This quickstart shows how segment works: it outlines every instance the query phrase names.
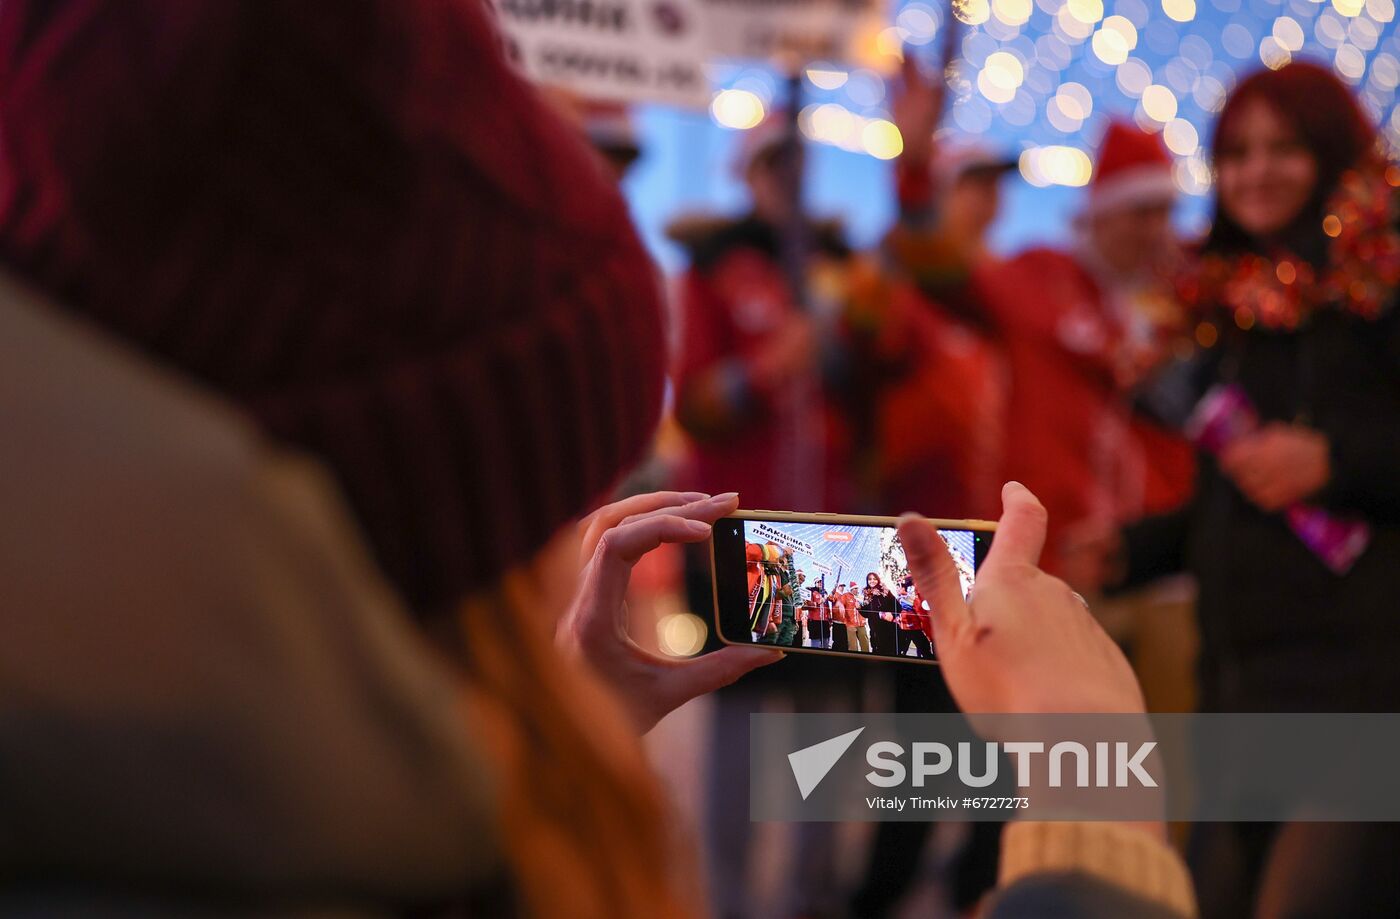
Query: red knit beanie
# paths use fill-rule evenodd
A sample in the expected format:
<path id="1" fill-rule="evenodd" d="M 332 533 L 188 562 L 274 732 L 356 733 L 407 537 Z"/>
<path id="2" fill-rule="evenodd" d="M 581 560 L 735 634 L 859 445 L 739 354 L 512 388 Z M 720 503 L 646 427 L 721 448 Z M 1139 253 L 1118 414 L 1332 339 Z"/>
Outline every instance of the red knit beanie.
<path id="1" fill-rule="evenodd" d="M 440 611 L 540 547 L 559 526 L 588 508 L 645 449 L 659 409 L 664 355 L 658 282 L 617 192 L 581 139 L 508 67 L 483 5 L 426 0 L 352 0 L 331 4 L 257 0 L 5 0 L 0 13 L 0 262 L 62 304 L 245 406 L 275 436 L 316 453 L 333 467 L 384 568 L 421 612 Z"/>

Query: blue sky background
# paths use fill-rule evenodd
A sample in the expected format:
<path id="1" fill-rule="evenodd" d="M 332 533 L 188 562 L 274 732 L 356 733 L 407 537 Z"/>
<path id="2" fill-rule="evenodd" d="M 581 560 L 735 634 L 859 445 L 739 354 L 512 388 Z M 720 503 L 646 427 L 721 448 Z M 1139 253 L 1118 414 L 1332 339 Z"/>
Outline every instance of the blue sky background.
<path id="1" fill-rule="evenodd" d="M 880 551 L 882 528 L 764 521 L 766 525 L 788 534 L 811 545 L 813 552 L 809 555 L 797 552 L 795 559 L 796 568 L 807 573 L 806 587 L 816 585 L 823 574 L 813 563 L 826 564 L 833 573 L 826 583 L 828 590 L 839 580 L 844 583 L 854 580 L 863 587 L 866 574 L 871 571 L 880 571 Z M 745 539 L 750 542 L 764 542 L 763 537 L 755 533 L 757 522 L 749 521 L 745 523 Z M 824 537 L 829 532 L 849 533 L 852 537 L 850 542 L 827 541 Z"/>
<path id="2" fill-rule="evenodd" d="M 817 584 L 823 574 L 814 563 L 826 564 L 832 573 L 825 583 L 829 591 L 837 582 L 846 583 L 855 580 L 863 589 L 867 572 L 883 572 L 880 562 L 882 537 L 892 530 L 880 527 L 764 521 L 766 525 L 808 543 L 812 548 L 812 554 L 798 553 L 795 557 L 796 568 L 807 573 L 806 588 Z M 941 530 L 944 539 L 970 569 L 974 555 L 973 533 L 963 530 Z M 745 540 L 751 542 L 767 541 L 755 532 L 757 521 L 745 521 Z M 851 542 L 827 540 L 824 535 L 833 532 L 851 533 Z M 894 591 L 895 586 L 886 579 L 886 586 Z"/>

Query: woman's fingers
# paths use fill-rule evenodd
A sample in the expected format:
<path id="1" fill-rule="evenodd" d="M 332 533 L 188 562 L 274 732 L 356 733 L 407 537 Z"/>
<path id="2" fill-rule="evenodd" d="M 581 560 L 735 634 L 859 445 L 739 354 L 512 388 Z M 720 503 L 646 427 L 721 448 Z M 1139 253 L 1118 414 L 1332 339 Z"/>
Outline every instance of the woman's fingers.
<path id="1" fill-rule="evenodd" d="M 676 706 L 696 697 L 730 684 L 753 670 L 780 660 L 785 656 L 782 651 L 771 648 L 729 646 L 697 658 L 668 664 L 665 677 L 668 693 L 673 694 Z"/>
<path id="2" fill-rule="evenodd" d="M 616 640 L 620 632 L 624 632 L 623 611 L 632 568 L 641 557 L 664 543 L 688 543 L 702 541 L 710 536 L 711 528 L 707 522 L 669 515 L 651 517 L 607 530 L 598 541 L 591 562 L 586 568 L 579 595 L 590 598 L 583 620 L 575 623 L 581 640 Z"/>
<path id="3" fill-rule="evenodd" d="M 706 521 L 691 519 L 675 514 L 662 514 L 643 518 L 631 523 L 615 527 L 604 534 L 595 552 L 595 557 L 600 557 L 605 564 L 623 563 L 628 569 L 643 555 L 664 543 L 687 543 L 701 541 L 710 535 L 712 526 Z"/>
<path id="4" fill-rule="evenodd" d="M 982 569 L 986 571 L 1016 566 L 1037 566 L 1045 542 L 1048 517 L 1046 510 L 1036 497 L 1020 483 L 1012 481 L 1005 484 L 1002 491 L 1003 512 Z"/>
<path id="5" fill-rule="evenodd" d="M 970 624 L 970 614 L 964 601 L 959 575 L 945 543 L 932 521 L 908 514 L 900 522 L 898 532 L 910 569 L 921 596 L 930 606 L 930 616 L 936 634 L 955 634 Z"/>
<path id="6" fill-rule="evenodd" d="M 581 549 L 581 556 L 585 561 L 592 556 L 599 540 L 605 532 L 620 524 L 629 517 L 704 500 L 710 496 L 700 492 L 661 491 L 635 495 L 601 507 L 582 521 L 584 534 Z"/>
<path id="7" fill-rule="evenodd" d="M 737 493 L 731 492 L 711 497 L 707 496 L 676 506 L 668 506 L 645 512 L 636 513 L 622 520 L 619 525 L 626 525 L 659 515 L 671 515 L 701 520 L 712 523 L 716 520 L 734 511 L 738 506 L 739 498 Z"/>

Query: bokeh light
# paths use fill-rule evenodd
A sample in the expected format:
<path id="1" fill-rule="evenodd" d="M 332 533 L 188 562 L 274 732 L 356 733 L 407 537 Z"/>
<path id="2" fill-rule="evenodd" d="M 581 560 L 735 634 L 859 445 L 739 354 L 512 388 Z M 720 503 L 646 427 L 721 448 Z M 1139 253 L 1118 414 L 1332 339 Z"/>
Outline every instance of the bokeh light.
<path id="1" fill-rule="evenodd" d="M 1069 15 L 1079 22 L 1088 25 L 1097 24 L 1104 16 L 1104 6 L 1101 0 L 1067 0 L 1065 7 Z"/>
<path id="2" fill-rule="evenodd" d="M 1116 69 L 1115 79 L 1118 87 L 1123 94 L 1131 98 L 1136 98 L 1140 96 L 1144 89 L 1152 83 L 1152 71 L 1142 60 L 1131 57 Z"/>
<path id="3" fill-rule="evenodd" d="M 700 652 L 704 646 L 708 631 L 705 621 L 691 612 L 665 614 L 657 620 L 656 630 L 659 649 L 667 656 L 681 658 L 692 657 Z"/>
<path id="4" fill-rule="evenodd" d="M 1233 22 L 1226 25 L 1220 33 L 1221 46 L 1231 56 L 1242 60 L 1247 59 L 1253 55 L 1255 48 L 1253 36 L 1247 28 L 1238 22 Z"/>
<path id="5" fill-rule="evenodd" d="M 1354 45 L 1345 44 L 1338 49 L 1334 58 L 1334 68 L 1341 77 L 1348 82 L 1354 83 L 1359 81 L 1365 70 L 1365 57 L 1363 52 Z"/>
<path id="6" fill-rule="evenodd" d="M 939 15 L 933 8 L 920 2 L 914 2 L 905 6 L 896 18 L 895 23 L 900 31 L 904 41 L 913 45 L 923 45 L 931 41 L 938 27 Z"/>
<path id="7" fill-rule="evenodd" d="M 1120 15 L 1113 15 L 1103 19 L 1102 28 L 1116 32 L 1122 37 L 1129 50 L 1136 48 L 1138 41 L 1138 34 L 1137 29 L 1127 17 Z"/>
<path id="8" fill-rule="evenodd" d="M 1170 18 L 1178 22 L 1188 22 L 1194 19 L 1196 15 L 1196 5 L 1195 0 L 1162 0 L 1162 7 L 1165 14 Z"/>
<path id="9" fill-rule="evenodd" d="M 861 137 L 865 151 L 879 159 L 892 159 L 898 156 L 903 150 L 902 138 L 898 129 L 892 122 L 884 119 L 872 119 L 863 126 Z"/>
<path id="10" fill-rule="evenodd" d="M 998 245 L 1043 231 L 1072 213 L 1082 185 L 1091 180 L 1093 151 L 1110 119 L 1126 119 L 1158 134 L 1172 158 L 1174 183 L 1183 195 L 1177 223 L 1187 233 L 1208 224 L 1213 177 L 1209 156 L 1214 121 L 1233 86 L 1248 72 L 1297 60 L 1317 60 L 1351 85 L 1391 151 L 1400 155 L 1400 34 L 1394 26 L 1396 0 L 957 0 L 952 13 L 961 21 L 954 65 L 945 75 L 948 88 L 942 131 L 978 140 L 1020 158 L 1020 173 L 1030 184 L 1060 189 L 1045 196 L 1008 192 L 1008 230 Z M 854 185 L 831 180 L 853 166 L 827 164 L 820 183 L 828 205 L 848 195 L 873 235 L 891 219 L 886 194 L 871 183 L 888 181 L 888 168 L 871 162 L 896 157 L 905 143 L 893 121 L 890 66 L 900 52 L 915 55 L 929 69 L 936 63 L 950 9 L 937 0 L 893 0 L 888 16 L 874 18 L 865 37 L 868 55 L 859 59 L 830 53 L 806 63 L 799 121 L 803 134 L 817 146 L 870 163 Z M 737 130 L 749 129 L 786 103 L 780 69 L 752 61 L 725 61 L 716 68 L 710 110 L 714 124 Z"/>
<path id="11" fill-rule="evenodd" d="M 1116 30 L 1104 27 L 1094 33 L 1091 43 L 1092 48 L 1096 56 L 1106 64 L 1115 65 L 1124 63 L 1127 59 L 1131 48 L 1121 33 Z"/>
<path id="12" fill-rule="evenodd" d="M 1275 20 L 1272 29 L 1272 35 L 1281 47 L 1291 53 L 1301 50 L 1305 37 L 1301 26 L 1294 18 L 1287 16 L 1282 16 Z"/>
<path id="13" fill-rule="evenodd" d="M 1197 155 L 1177 160 L 1173 167 L 1173 178 L 1176 185 L 1183 193 L 1194 196 L 1203 196 L 1208 193 L 1212 182 L 1212 175 L 1209 167 L 1201 156 Z"/>
<path id="14" fill-rule="evenodd" d="M 992 0 L 991 7 L 993 16 L 1002 23 L 1011 26 L 1019 26 L 1028 22 L 1032 14 L 1033 5 L 1031 0 Z"/>
<path id="15" fill-rule="evenodd" d="M 955 17 L 965 24 L 973 26 L 985 23 L 990 16 L 990 8 L 987 0 L 953 0 L 953 13 Z"/>
<path id="16" fill-rule="evenodd" d="M 1175 118 L 1178 110 L 1178 102 L 1170 89 L 1159 84 L 1153 84 L 1144 89 L 1140 101 L 1143 112 L 1152 120 L 1159 123 L 1165 123 Z"/>
<path id="17" fill-rule="evenodd" d="M 1013 54 L 1006 51 L 998 51 L 988 56 L 982 69 L 978 74 L 977 85 L 979 91 L 989 102 L 1004 103 L 1011 101 L 1024 80 L 1025 73 L 1023 63 Z"/>
<path id="18" fill-rule="evenodd" d="M 746 89 L 726 89 L 715 94 L 710 109 L 713 119 L 723 127 L 739 130 L 751 129 L 763 121 L 765 111 L 763 103 L 757 94 Z"/>
<path id="19" fill-rule="evenodd" d="M 829 65 L 815 65 L 806 69 L 805 76 L 812 85 L 823 90 L 837 90 L 847 82 L 849 75 L 845 70 L 835 68 Z"/>
<path id="20" fill-rule="evenodd" d="M 1163 140 L 1170 151 L 1180 156 L 1188 156 L 1196 152 L 1199 146 L 1199 138 L 1197 130 L 1191 122 L 1181 118 L 1174 118 L 1165 125 L 1163 132 Z"/>
<path id="21" fill-rule="evenodd" d="M 1093 98 L 1089 90 L 1082 84 L 1075 82 L 1066 82 L 1059 87 L 1056 96 L 1063 110 L 1072 117 L 1080 121 L 1087 119 L 1093 111 Z"/>
<path id="22" fill-rule="evenodd" d="M 1021 175 L 1029 184 L 1040 187 L 1055 185 L 1078 187 L 1087 185 L 1092 175 L 1092 161 L 1086 152 L 1074 147 L 1058 145 L 1048 145 L 1026 149 L 1022 153 L 1017 164 Z"/>
<path id="23" fill-rule="evenodd" d="M 1259 48 L 1259 59 L 1266 66 L 1272 69 L 1278 69 L 1291 61 L 1291 53 L 1279 43 L 1274 36 L 1270 35 L 1261 40 Z"/>

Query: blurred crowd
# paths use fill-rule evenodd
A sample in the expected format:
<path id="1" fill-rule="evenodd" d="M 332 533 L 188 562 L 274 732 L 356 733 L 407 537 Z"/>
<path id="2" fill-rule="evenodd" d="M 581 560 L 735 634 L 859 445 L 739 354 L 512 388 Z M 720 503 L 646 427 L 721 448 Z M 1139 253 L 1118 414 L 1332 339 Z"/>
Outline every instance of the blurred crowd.
<path id="1" fill-rule="evenodd" d="M 674 293 L 673 420 L 681 435 L 662 445 L 676 487 L 738 491 L 744 507 L 951 518 L 996 517 L 1000 482 L 1025 483 L 1050 512 L 1041 566 L 1094 597 L 1099 617 L 1136 661 L 1150 704 L 1167 711 L 1390 711 L 1400 700 L 1400 640 L 1383 610 L 1399 580 L 1386 527 L 1400 445 L 1400 345 L 1388 310 L 1400 272 L 1393 198 L 1400 177 L 1347 87 L 1325 67 L 1301 61 L 1246 77 L 1228 97 L 1213 132 L 1214 206 L 1207 236 L 1181 239 L 1174 228 L 1172 161 L 1159 136 L 1129 122 L 1112 122 L 1098 141 L 1091 183 L 1060 245 L 998 255 L 987 245 L 1005 183 L 1017 180 L 1015 156 L 940 127 L 947 89 L 941 73 L 910 55 L 887 91 L 904 146 L 892 176 L 899 217 L 874 251 L 853 251 L 837 222 L 802 212 L 803 151 L 795 117 L 781 108 L 743 136 L 735 169 L 749 188 L 751 208 L 737 218 L 683 217 L 671 229 L 690 257 Z M 1375 900 L 1360 868 L 1400 854 L 1400 835 L 1389 828 L 1195 827 L 1188 840 L 1204 915 L 1249 916 L 1255 902 L 1317 896 L 1329 915 L 1355 915 L 1342 892 Z M 722 724 L 774 704 L 812 711 L 873 704 L 861 678 L 792 659 L 721 693 L 716 714 L 725 750 L 745 741 Z M 878 829 L 854 914 L 894 916 L 928 829 L 890 823 Z M 980 828 L 953 867 L 956 909 L 969 909 L 992 883 L 996 835 Z M 845 611 L 841 597 L 812 586 L 800 600 L 808 647 L 831 648 Z M 711 831 L 715 890 L 747 891 L 741 826 Z M 1289 873 L 1277 868 L 1281 852 L 1340 834 L 1350 855 Z M 802 872 L 792 880 L 790 915 L 829 915 L 840 896 Z M 900 710 L 953 708 L 932 678 L 896 676 Z M 795 863 L 831 868 L 835 830 L 799 828 Z M 709 614 L 708 557 L 697 551 L 688 560 L 689 608 Z M 712 788 L 708 819 L 721 824 L 722 787 L 743 778 L 731 770 Z M 889 673 L 871 673 L 867 681 L 888 688 Z"/>
<path id="2" fill-rule="evenodd" d="M 760 710 L 1051 711 L 1172 709 L 1223 712 L 1400 712 L 1400 632 L 1391 620 L 1400 567 L 1400 238 L 1392 205 L 1400 177 L 1347 87 L 1328 68 L 1299 60 L 1245 77 L 1228 95 L 1213 133 L 1214 213 L 1203 239 L 1174 235 L 1171 161 L 1156 135 L 1116 122 L 1098 139 L 1093 178 L 1061 245 L 1000 256 L 986 243 L 1014 158 L 943 130 L 945 76 L 910 55 L 889 89 L 904 146 L 890 182 L 899 217 L 875 249 L 858 252 L 836 222 L 806 213 L 797 115 L 780 111 L 745 133 L 736 168 L 751 194 L 746 214 L 675 221 L 690 267 L 667 288 L 633 229 L 616 181 L 643 151 L 617 111 L 547 98 L 512 70 L 484 5 L 362 0 L 336 10 L 265 0 L 3 0 L 0 25 L 0 915 L 750 917 L 764 853 L 748 816 L 749 714 Z M 853 847 L 835 824 L 797 823 L 787 830 L 779 919 L 898 916 L 938 843 L 940 881 L 953 915 L 1107 917 L 1400 915 L 1400 830 L 1390 824 L 1219 824 L 1180 828 L 1190 878 L 1160 825 L 1024 824 L 879 823 Z M 924 521 L 900 524 L 911 577 L 805 588 L 767 647 L 715 647 L 690 661 L 659 656 L 640 610 L 660 597 L 711 620 L 708 527 L 738 507 L 1002 520 L 978 583 L 998 585 L 970 622 L 956 568 Z M 697 841 L 679 829 L 640 736 L 697 697 L 707 706 L 689 748 L 704 768 Z M 942 667 L 777 652 L 834 648 L 839 630 L 847 649 L 908 652 Z M 1033 640 L 1007 640 L 1029 620 L 1044 628 Z"/>

